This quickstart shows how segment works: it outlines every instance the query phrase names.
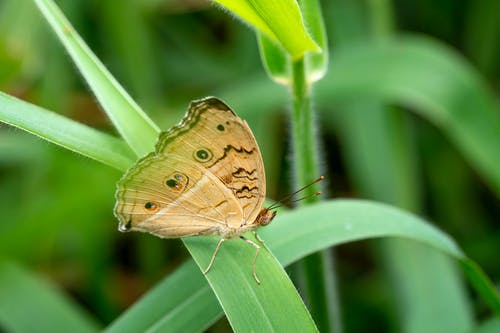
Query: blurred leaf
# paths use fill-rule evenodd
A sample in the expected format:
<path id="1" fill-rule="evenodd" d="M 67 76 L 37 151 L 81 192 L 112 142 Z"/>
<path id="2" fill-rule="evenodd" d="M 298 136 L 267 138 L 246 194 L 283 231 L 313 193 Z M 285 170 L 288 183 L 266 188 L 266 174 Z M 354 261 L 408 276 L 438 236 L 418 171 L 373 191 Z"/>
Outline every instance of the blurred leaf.
<path id="1" fill-rule="evenodd" d="M 4 328 L 9 332 L 83 332 L 98 332 L 98 326 L 84 310 L 80 308 L 57 289 L 41 279 L 30 274 L 14 264 L 0 259 L 0 327 Z"/>
<path id="2" fill-rule="evenodd" d="M 0 86 L 4 86 L 18 74 L 21 68 L 21 64 L 19 60 L 10 52 L 6 49 L 4 40 L 0 40 Z"/>
<path id="3" fill-rule="evenodd" d="M 45 39 L 41 36 L 39 27 L 42 22 L 32 3 L 25 1 L 5 0 L 0 3 L 0 31 L 1 39 L 6 57 L 16 60 L 16 65 L 12 66 L 7 63 L 3 63 L 3 70 L 10 71 L 18 66 L 20 71 L 18 74 L 21 78 L 25 77 L 29 77 L 38 72 L 44 64 L 42 55 L 45 51 L 41 48 L 44 46 Z"/>
<path id="4" fill-rule="evenodd" d="M 500 319 L 499 317 L 495 317 L 488 320 L 483 323 L 478 327 L 475 329 L 470 331 L 470 333 L 496 333 L 500 332 Z"/>
<path id="5" fill-rule="evenodd" d="M 15 126 L 65 148 L 91 158 L 120 170 L 125 170 L 134 159 L 133 154 L 123 141 L 82 124 L 73 121 L 67 118 L 15 98 L 4 93 L 0 92 L 0 120 L 11 125 Z"/>
<path id="6" fill-rule="evenodd" d="M 43 160 L 46 156 L 39 146 L 33 144 L 34 138 L 29 134 L 18 131 L 8 131 L 4 130 L 5 126 L 0 123 L 0 166 L 9 165 L 25 164 L 29 165 L 33 163 L 43 163 Z"/>
<path id="7" fill-rule="evenodd" d="M 351 45 L 339 50 L 330 67 L 330 74 L 317 86 L 316 95 L 324 103 L 330 105 L 335 102 L 371 97 L 408 106 L 446 133 L 455 144 L 482 175 L 500 197 L 500 151 L 497 146 L 500 141 L 500 115 L 492 93 L 474 70 L 453 52 L 434 41 L 421 37 L 406 37 L 379 42 L 369 42 L 365 41 L 361 44 Z"/>
<path id="8" fill-rule="evenodd" d="M 97 98 L 121 135 L 138 156 L 142 156 L 151 151 L 156 142 L 159 131 L 157 127 L 139 107 L 112 76 L 87 46 L 52 0 L 33 0 L 49 23 L 68 52 L 84 77 Z"/>
<path id="9" fill-rule="evenodd" d="M 336 127 L 341 137 L 342 148 L 350 175 L 361 196 L 385 202 L 412 211 L 420 211 L 420 192 L 421 180 L 417 171 L 418 162 L 409 119 L 399 110 L 388 109 L 384 104 L 367 98 L 342 106 L 337 114 L 339 122 Z M 473 321 L 460 273 L 450 258 L 419 244 L 410 243 L 403 240 L 388 239 L 384 241 L 375 249 L 384 256 L 382 261 L 394 288 L 391 293 L 398 315 L 399 324 L 403 332 L 444 332 L 460 330 L 471 326 Z M 434 295 L 436 299 L 429 305 L 429 295 Z M 444 311 L 448 316 L 441 316 Z"/>
<path id="10" fill-rule="evenodd" d="M 162 93 L 158 87 L 163 75 L 158 75 L 157 49 L 161 44 L 155 45 L 151 44 L 151 33 L 150 33 L 143 1 L 122 1 L 118 7 L 114 0 L 98 1 L 96 11 L 102 19 L 100 21 L 104 30 L 101 36 L 103 40 L 107 57 L 102 61 L 116 64 L 112 70 L 116 68 L 124 79 L 123 84 L 128 87 L 127 91 L 132 95 L 137 97 L 145 109 L 150 109 L 160 104 Z"/>
<path id="11" fill-rule="evenodd" d="M 500 69 L 498 59 L 500 52 L 500 22 L 498 13 L 500 12 L 500 2 L 496 0 L 485 0 L 478 2 L 472 2 L 465 12 L 465 35 L 464 42 L 467 54 L 473 60 L 474 64 L 488 76 L 494 73 Z"/>
<path id="12" fill-rule="evenodd" d="M 465 285 L 462 273 L 452 259 L 421 244 L 415 244 L 409 243 L 404 240 L 396 239 L 382 244 L 385 262 L 391 283 L 394 287 L 394 296 L 399 317 L 399 325 L 403 332 L 414 333 L 425 332 L 429 333 L 456 332 L 474 327 L 474 316 Z M 429 303 L 430 294 L 435 300 Z"/>
<path id="13" fill-rule="evenodd" d="M 106 328 L 105 333 L 118 333 L 126 331 L 135 332 L 191 332 L 202 332 L 224 313 L 206 281 L 193 260 L 189 260 L 183 265 L 158 284 L 131 307 Z"/>
<path id="14" fill-rule="evenodd" d="M 301 58 L 306 51 L 319 51 L 320 49 L 307 32 L 305 27 L 303 21 L 299 6 L 295 0 L 276 0 L 272 1 L 260 0 L 213 0 L 225 7 L 256 29 L 264 34 L 276 43 L 280 43 L 293 59 Z"/>

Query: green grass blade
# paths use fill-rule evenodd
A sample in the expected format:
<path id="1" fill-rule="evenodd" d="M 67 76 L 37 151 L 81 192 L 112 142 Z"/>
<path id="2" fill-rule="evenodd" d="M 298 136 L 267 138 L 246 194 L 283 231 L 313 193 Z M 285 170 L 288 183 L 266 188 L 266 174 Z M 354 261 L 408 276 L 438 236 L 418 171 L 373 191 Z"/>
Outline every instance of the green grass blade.
<path id="1" fill-rule="evenodd" d="M 41 279 L 30 274 L 14 264 L 0 259 L 0 327 L 11 333 L 22 332 L 61 332 L 90 333 L 99 331 L 98 326 L 83 309 L 79 307 L 60 291 Z"/>
<path id="2" fill-rule="evenodd" d="M 4 93 L 0 92 L 0 121 L 17 127 L 40 137 L 46 140 L 120 170 L 125 170 L 131 164 L 134 159 L 134 154 L 122 140 L 111 136 L 57 114 L 20 100 Z"/>
<path id="3" fill-rule="evenodd" d="M 36 4 L 64 46 L 82 74 L 105 111 L 121 135 L 138 156 L 143 156 L 153 150 L 159 131 L 157 127 L 132 99 L 91 51 L 74 29 L 57 6 L 52 0 L 33 0 Z"/>
<path id="4" fill-rule="evenodd" d="M 300 58 L 308 51 L 319 51 L 319 48 L 310 36 L 305 28 L 299 6 L 295 0 L 276 0 L 272 1 L 262 0 L 213 0 L 225 7 L 275 42 L 279 43 L 290 55 L 294 59 Z"/>
<path id="5" fill-rule="evenodd" d="M 390 236 L 417 241 L 426 244 L 459 261 L 472 285 L 496 314 L 500 314 L 500 296 L 491 282 L 477 264 L 465 256 L 461 250 L 450 237 L 423 220 L 411 214 L 387 205 L 361 200 L 336 200 L 305 207 L 293 212 L 283 213 L 283 220 L 269 227 L 273 231 L 264 229 L 261 234 L 267 240 L 273 252 L 282 264 L 286 265 L 306 255 L 327 247 L 361 239 Z"/>
<path id="6" fill-rule="evenodd" d="M 221 305 L 232 327 L 235 332 L 288 332 L 292 331 L 305 332 L 317 332 L 316 327 L 297 291 L 284 270 L 274 257 L 266 248 L 262 246 L 256 265 L 256 271 L 262 283 L 258 285 L 254 279 L 251 268 L 251 263 L 255 254 L 255 249 L 241 240 L 237 239 L 224 243 L 215 261 L 214 265 L 206 277 Z M 207 267 L 217 243 L 216 239 L 194 237 L 184 241 L 194 259 L 203 270 Z"/>
<path id="7" fill-rule="evenodd" d="M 492 93 L 474 70 L 455 54 L 438 43 L 422 37 L 405 37 L 396 41 L 368 42 L 344 48 L 337 53 L 330 66 L 330 74 L 317 85 L 316 96 L 324 103 L 330 104 L 335 101 L 356 100 L 368 96 L 391 102 L 395 102 L 410 106 L 448 135 L 455 144 L 500 196 L 500 174 L 498 167 L 500 163 L 500 150 L 497 145 L 500 140 L 500 118 Z"/>
<path id="8" fill-rule="evenodd" d="M 286 266 L 310 254 L 328 247 L 365 239 L 384 237 L 395 237 L 405 240 L 413 240 L 429 246 L 459 261 L 464 267 L 469 278 L 496 314 L 500 314 L 500 300 L 497 292 L 491 283 L 478 266 L 468 259 L 450 237 L 423 220 L 411 214 L 384 204 L 358 200 L 333 200 L 287 212 L 280 212 L 275 221 L 269 226 L 259 232 L 282 265 Z M 219 308 L 216 297 L 211 293 L 206 293 L 206 287 L 200 280 L 199 272 L 193 263 L 187 263 L 177 272 L 168 277 L 145 297 L 136 303 L 132 309 L 119 318 L 109 331 L 118 332 L 118 328 L 124 328 L 129 324 L 147 317 L 147 325 L 139 328 L 146 330 L 146 327 L 161 327 L 166 328 L 175 323 L 177 314 L 187 326 L 179 327 L 179 331 L 188 332 L 200 332 L 223 313 L 214 311 L 214 318 L 208 318 L 204 315 L 208 309 Z M 231 256 L 236 265 L 246 267 L 245 274 L 250 276 L 250 268 L 245 259 L 251 259 L 251 253 L 246 257 L 240 257 L 240 251 L 245 249 L 233 241 L 230 247 L 223 256 Z M 235 276 L 229 267 L 220 267 L 222 259 L 218 257 L 212 273 L 229 275 L 229 286 L 236 284 L 246 276 Z M 196 321 L 200 316 L 206 326 L 193 328 L 191 321 Z M 178 280 L 194 289 L 178 288 Z M 249 297 L 237 291 L 238 301 L 247 302 L 240 297 Z M 272 312 L 287 312 L 281 305 Z M 263 286 L 268 283 L 267 275 L 262 275 Z M 198 243 L 204 243 L 208 240 L 199 238 Z M 258 264 L 257 268 L 260 274 L 263 266 Z M 206 260 L 212 253 L 205 253 Z M 189 306 L 190 311 L 181 312 Z M 273 293 L 266 296 L 272 297 Z"/>
<path id="9" fill-rule="evenodd" d="M 251 273 L 251 262 L 255 252 L 254 248 L 240 240 L 235 240 L 224 243 L 207 278 L 217 297 L 210 289 L 199 269 L 191 260 L 170 276 L 138 302 L 112 325 L 106 332 L 122 332 L 124 328 L 133 331 L 161 332 L 165 330 L 183 332 L 201 332 L 222 315 L 222 306 L 235 332 L 278 332 L 298 329 L 302 332 L 317 332 L 315 326 L 290 280 L 279 265 L 273 264 L 274 258 L 267 250 L 262 249 L 256 268 L 262 283 L 258 286 Z M 212 239 L 197 237 L 185 241 L 194 258 L 201 261 L 204 269 L 208 263 L 217 242 Z"/>

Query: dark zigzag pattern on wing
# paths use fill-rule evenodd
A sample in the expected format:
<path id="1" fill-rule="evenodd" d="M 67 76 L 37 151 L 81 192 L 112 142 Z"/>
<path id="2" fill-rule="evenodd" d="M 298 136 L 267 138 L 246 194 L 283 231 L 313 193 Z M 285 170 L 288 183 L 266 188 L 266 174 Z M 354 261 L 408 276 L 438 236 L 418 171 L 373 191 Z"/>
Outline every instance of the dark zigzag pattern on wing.
<path id="1" fill-rule="evenodd" d="M 258 177 L 250 177 L 256 172 L 256 168 L 251 171 L 247 171 L 246 169 L 239 167 L 237 170 L 232 173 L 232 176 L 235 178 L 245 178 L 251 181 L 254 181 L 258 179 Z"/>
<path id="2" fill-rule="evenodd" d="M 245 153 L 249 155 L 253 154 L 255 151 L 255 147 L 250 150 L 247 150 L 243 147 L 237 148 L 231 145 L 227 145 L 224 149 L 224 153 L 221 157 L 216 160 L 211 164 L 207 166 L 206 167 L 206 168 L 210 168 L 216 164 L 220 161 L 226 158 L 229 152 L 229 151 L 233 150 L 237 152 L 238 153 Z"/>
<path id="3" fill-rule="evenodd" d="M 256 191 L 258 195 L 258 186 L 255 186 L 250 188 L 246 185 L 245 185 L 240 188 L 240 189 L 232 187 L 229 187 L 233 192 L 237 198 L 248 198 L 248 199 L 257 197 L 256 196 L 256 194 L 251 192 Z M 245 192 L 247 193 L 242 193 Z"/>

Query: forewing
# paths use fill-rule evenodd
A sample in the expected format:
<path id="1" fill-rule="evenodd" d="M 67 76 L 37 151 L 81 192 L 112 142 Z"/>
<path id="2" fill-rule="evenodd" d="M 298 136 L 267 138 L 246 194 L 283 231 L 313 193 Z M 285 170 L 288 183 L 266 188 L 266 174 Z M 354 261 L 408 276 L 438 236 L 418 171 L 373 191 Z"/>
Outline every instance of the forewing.
<path id="1" fill-rule="evenodd" d="M 211 97 L 198 101 L 192 102 L 188 112 L 180 124 L 161 135 L 156 150 L 158 155 L 167 156 L 180 156 L 205 168 L 218 178 L 221 183 L 231 191 L 243 212 L 243 220 L 239 224 L 253 223 L 265 200 L 266 188 L 265 173 L 261 154 L 256 141 L 246 122 L 237 116 L 228 106 L 218 99 Z"/>

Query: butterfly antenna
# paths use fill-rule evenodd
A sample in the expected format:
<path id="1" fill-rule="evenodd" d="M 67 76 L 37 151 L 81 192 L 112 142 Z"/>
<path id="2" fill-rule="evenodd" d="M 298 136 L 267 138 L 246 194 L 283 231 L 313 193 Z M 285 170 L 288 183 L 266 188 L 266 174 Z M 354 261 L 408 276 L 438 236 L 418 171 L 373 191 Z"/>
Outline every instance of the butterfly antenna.
<path id="1" fill-rule="evenodd" d="M 322 193 L 323 192 L 319 191 L 314 193 L 303 197 L 292 200 L 289 202 L 293 203 L 304 200 L 314 197 L 315 197 L 322 194 Z"/>
<path id="2" fill-rule="evenodd" d="M 314 197 L 321 194 L 321 192 L 317 192 L 306 196 L 304 197 L 293 200 L 289 200 L 292 198 L 297 194 L 302 191 L 311 186 L 323 180 L 324 180 L 324 176 L 321 176 L 317 178 L 317 179 L 310 183 L 295 191 L 272 204 L 268 209 L 271 210 L 280 207 L 286 202 L 295 202 Z"/>

